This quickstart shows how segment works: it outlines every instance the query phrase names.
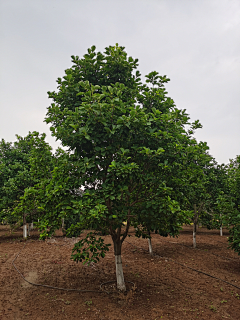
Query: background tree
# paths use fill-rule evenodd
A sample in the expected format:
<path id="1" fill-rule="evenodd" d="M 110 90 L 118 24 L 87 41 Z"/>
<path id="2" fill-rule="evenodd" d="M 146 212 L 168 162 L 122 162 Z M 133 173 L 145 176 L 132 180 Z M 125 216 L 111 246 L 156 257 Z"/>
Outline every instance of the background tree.
<path id="1" fill-rule="evenodd" d="M 209 196 L 208 204 L 204 213 L 205 213 L 201 218 L 201 223 L 209 229 L 220 229 L 220 236 L 224 235 L 223 234 L 222 227 L 223 227 L 224 215 L 227 214 L 226 205 L 229 200 L 229 189 L 227 181 L 227 172 L 225 164 L 220 165 L 215 162 L 208 172 L 208 183 L 207 188 Z"/>
<path id="2" fill-rule="evenodd" d="M 43 151 L 42 145 L 46 145 L 50 152 L 51 149 L 45 141 L 45 134 L 40 135 L 37 131 L 29 134 L 24 138 L 17 135 L 17 141 L 13 143 L 8 143 L 2 140 L 0 144 L 0 168 L 1 172 L 0 179 L 0 208 L 1 220 L 4 220 L 8 223 L 15 223 L 22 220 L 23 224 L 23 233 L 24 237 L 27 237 L 27 222 L 32 221 L 33 215 L 37 214 L 36 206 L 25 207 L 21 212 L 17 210 L 22 197 L 24 196 L 26 189 L 33 187 L 38 181 L 42 179 L 41 172 L 39 165 L 44 162 L 49 164 L 49 159 Z M 32 169 L 39 163 L 35 170 Z"/>
<path id="3" fill-rule="evenodd" d="M 228 184 L 229 182 L 231 200 L 227 202 L 227 206 L 228 214 L 226 218 L 226 224 L 228 224 L 230 234 L 229 241 L 231 248 L 240 255 L 240 156 L 237 156 L 234 160 L 230 160 L 230 163 L 228 167 Z"/>
<path id="4" fill-rule="evenodd" d="M 24 193 L 20 198 L 17 205 L 14 210 L 14 214 L 18 216 L 24 213 L 29 213 L 36 212 L 39 220 L 38 227 L 39 230 L 46 230 L 46 228 L 50 228 L 50 232 L 59 228 L 61 224 L 61 220 L 65 216 L 55 218 L 54 213 L 62 205 L 61 198 L 61 194 L 63 187 L 61 184 L 64 179 L 64 172 L 63 167 L 67 172 L 66 164 L 67 164 L 65 151 L 59 148 L 53 155 L 52 149 L 45 140 L 45 134 L 41 135 L 35 133 L 32 138 L 31 143 L 31 155 L 29 159 L 30 169 L 30 173 L 35 183 L 25 188 Z M 48 210 L 52 211 L 51 212 L 52 221 L 51 224 L 48 223 Z M 65 187 L 63 194 L 67 194 L 69 192 Z M 56 172 L 58 177 L 57 184 L 55 180 Z M 67 179 L 69 175 L 68 171 L 66 175 Z M 47 235 L 46 231 L 42 237 Z"/>
<path id="5" fill-rule="evenodd" d="M 14 143 L 9 143 L 2 140 L 0 144 L 0 169 L 1 173 L 0 178 L 0 199 L 1 197 L 0 206 L 0 210 L 1 220 L 4 220 L 6 223 L 13 224 L 19 221 L 19 217 L 12 216 L 12 214 L 20 198 L 24 193 L 24 189 L 29 186 L 33 183 L 32 178 L 30 174 L 30 166 L 29 162 L 30 152 L 30 148 L 29 143 L 30 137 L 23 138 L 17 135 L 17 141 Z M 24 234 L 26 237 L 26 215 L 23 215 L 24 230 Z"/>
<path id="6" fill-rule="evenodd" d="M 187 156 L 187 165 L 182 172 L 182 179 L 183 183 L 180 185 L 182 197 L 181 198 L 181 206 L 188 210 L 190 220 L 193 224 L 193 247 L 196 248 L 196 239 L 197 227 L 199 220 L 206 210 L 209 205 L 210 201 L 209 188 L 209 173 L 214 164 L 214 159 L 209 155 L 208 150 L 209 148 L 206 143 L 201 142 L 197 143 L 195 140 L 192 145 L 194 148 L 190 150 Z"/>

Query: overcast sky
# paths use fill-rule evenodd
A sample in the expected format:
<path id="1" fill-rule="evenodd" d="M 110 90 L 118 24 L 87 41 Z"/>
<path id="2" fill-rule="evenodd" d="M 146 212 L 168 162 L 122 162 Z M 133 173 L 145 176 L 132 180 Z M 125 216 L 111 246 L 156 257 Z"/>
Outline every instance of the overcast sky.
<path id="1" fill-rule="evenodd" d="M 0 0 L 0 65 L 1 69 L 0 86 L 0 139 L 15 141 L 15 133 L 25 137 L 29 131 L 46 132 L 48 141 L 54 148 L 58 145 L 50 135 L 49 127 L 43 122 L 47 108 L 51 103 L 46 93 L 57 88 L 56 79 L 64 75 L 64 70 L 71 66 L 71 55 L 83 56 L 91 45 L 96 45 L 98 51 L 103 51 L 105 47 L 116 43 L 125 47 L 128 54 L 139 59 L 139 68 L 143 76 L 156 69 L 161 75 L 167 75 L 171 80 L 167 87 L 168 95 L 175 101 L 177 108 L 186 109 L 192 120 L 199 119 L 203 126 L 196 134 L 197 139 L 208 143 L 211 153 L 219 163 L 224 163 L 240 154 L 240 0 L 235 0 L 95 0 Z"/>

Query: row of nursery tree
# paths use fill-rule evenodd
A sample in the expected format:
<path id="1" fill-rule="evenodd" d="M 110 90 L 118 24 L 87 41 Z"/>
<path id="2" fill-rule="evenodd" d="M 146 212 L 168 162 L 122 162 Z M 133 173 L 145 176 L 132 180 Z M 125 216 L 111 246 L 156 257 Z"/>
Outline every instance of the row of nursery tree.
<path id="1" fill-rule="evenodd" d="M 231 247 L 240 254 L 240 156 L 226 165 L 219 165 L 209 153 L 206 142 L 197 142 L 194 136 L 195 130 L 202 127 L 199 121 L 191 122 L 186 110 L 179 110 L 166 92 L 165 85 L 169 80 L 166 76 L 161 76 L 155 71 L 148 74 L 144 83 L 138 68 L 138 60 L 128 56 L 123 47 L 117 45 L 106 48 L 104 52 L 97 52 L 94 45 L 83 58 L 72 56 L 72 67 L 66 70 L 63 77 L 57 79 L 58 87 L 56 92 L 47 92 L 53 101 L 47 111 L 45 122 L 51 125 L 50 129 L 53 136 L 62 143 L 66 150 L 59 149 L 54 153 L 45 139 L 45 134 L 33 132 L 24 137 L 17 136 L 17 141 L 12 143 L 1 140 L 0 148 L 0 220 L 9 224 L 22 223 L 25 237 L 27 223 L 35 220 L 43 238 L 49 236 L 65 221 L 66 235 L 71 236 L 78 236 L 82 230 L 90 230 L 86 237 L 80 240 L 73 248 L 72 259 L 76 261 L 95 262 L 109 250 L 100 235 L 110 235 L 113 241 L 116 266 L 117 284 L 119 289 L 125 290 L 125 286 L 121 258 L 121 249 L 130 227 L 134 227 L 136 236 L 151 239 L 151 231 L 163 236 L 176 236 L 183 224 L 193 223 L 193 245 L 196 246 L 196 228 L 199 223 L 210 228 L 217 228 L 221 231 L 223 226 L 228 227 L 230 232 L 229 242 Z"/>

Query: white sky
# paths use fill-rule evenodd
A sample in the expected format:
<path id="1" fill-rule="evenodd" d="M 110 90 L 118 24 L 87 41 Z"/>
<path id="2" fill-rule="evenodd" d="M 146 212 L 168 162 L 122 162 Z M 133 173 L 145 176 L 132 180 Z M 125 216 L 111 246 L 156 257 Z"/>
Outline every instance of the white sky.
<path id="1" fill-rule="evenodd" d="M 177 108 L 186 109 L 192 120 L 199 119 L 204 127 L 195 133 L 198 140 L 207 141 L 212 155 L 221 163 L 226 163 L 240 153 L 240 0 L 234 0 L 84 0 L 0 0 L 0 71 L 0 139 L 4 138 L 7 141 L 15 141 L 15 133 L 24 136 L 30 131 L 47 132 L 48 141 L 54 148 L 58 145 L 50 135 L 49 129 L 43 121 L 49 102 L 46 91 L 56 90 L 56 79 L 64 75 L 64 70 L 71 66 L 71 55 L 83 56 L 89 47 L 96 45 L 98 51 L 103 51 L 105 47 L 116 43 L 126 47 L 127 54 L 139 59 L 139 69 L 143 76 L 156 69 L 162 75 L 166 75 L 172 80 L 167 86 L 169 96 L 175 101 Z"/>

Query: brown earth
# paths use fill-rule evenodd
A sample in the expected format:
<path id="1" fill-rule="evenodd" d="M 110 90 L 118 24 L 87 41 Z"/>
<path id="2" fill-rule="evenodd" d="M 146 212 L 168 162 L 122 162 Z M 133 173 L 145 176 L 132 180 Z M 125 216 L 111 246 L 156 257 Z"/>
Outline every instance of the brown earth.
<path id="1" fill-rule="evenodd" d="M 152 238 L 153 252 L 159 256 L 150 256 L 147 251 L 148 247 L 147 240 L 130 237 L 124 242 L 122 256 L 125 280 L 128 281 L 128 294 L 124 295 L 116 291 L 114 282 L 102 287 L 111 293 L 98 291 L 101 284 L 108 281 L 115 280 L 115 263 L 112 246 L 106 256 L 99 263 L 88 266 L 73 262 L 70 258 L 71 252 L 75 239 L 63 238 L 60 231 L 54 237 L 45 241 L 38 241 L 38 231 L 33 231 L 31 236 L 26 242 L 21 240 L 22 232 L 21 228 L 12 235 L 6 226 L 0 226 L 0 319 L 31 319 L 36 320 L 61 319 L 137 319 L 176 319 L 180 320 L 203 319 L 240 319 L 240 290 L 220 280 L 224 280 L 240 288 L 240 257 L 228 248 L 227 239 L 228 232 L 224 229 L 224 236 L 220 238 L 218 230 L 209 231 L 204 228 L 199 228 L 197 236 L 197 243 L 199 250 L 191 248 L 192 242 L 191 227 L 184 227 L 178 238 L 164 238 L 154 234 Z M 23 247 L 15 262 L 16 266 L 26 279 L 30 282 L 64 288 L 72 288 L 84 290 L 96 290 L 96 292 L 87 292 L 65 291 L 38 286 L 34 286 L 26 282 L 14 268 L 11 262 Z M 186 267 L 186 266 L 202 271 L 219 279 L 215 279 Z M 112 242 L 108 235 L 105 239 L 108 244 Z M 130 281 L 136 285 L 133 289 Z"/>

